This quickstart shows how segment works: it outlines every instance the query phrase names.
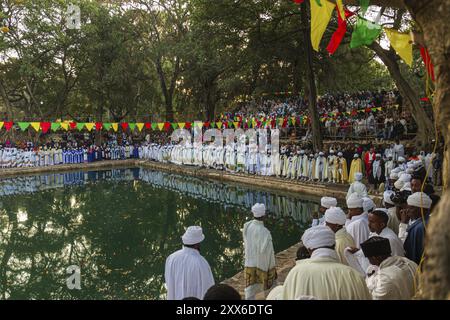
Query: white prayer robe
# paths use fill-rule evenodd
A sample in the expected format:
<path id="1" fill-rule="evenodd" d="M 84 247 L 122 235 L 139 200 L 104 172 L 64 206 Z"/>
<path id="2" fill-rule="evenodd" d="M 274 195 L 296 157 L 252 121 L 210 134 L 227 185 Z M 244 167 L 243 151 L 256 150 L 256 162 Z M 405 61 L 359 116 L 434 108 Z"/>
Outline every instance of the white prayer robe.
<path id="1" fill-rule="evenodd" d="M 281 295 L 281 300 L 294 300 L 306 296 L 311 296 L 320 300 L 370 300 L 371 297 L 363 277 L 355 270 L 345 265 L 341 264 L 335 251 L 331 249 L 321 248 L 315 250 L 312 254 L 310 259 L 301 260 L 296 262 L 296 266 L 289 272 L 285 281 Z"/>
<path id="2" fill-rule="evenodd" d="M 361 197 L 367 197 L 368 195 L 366 186 L 362 183 L 358 181 L 354 181 L 350 186 L 347 193 L 346 199 L 348 199 L 352 193 L 356 193 Z"/>
<path id="3" fill-rule="evenodd" d="M 344 255 L 345 248 L 350 247 L 355 247 L 355 242 L 351 235 L 347 232 L 345 228 L 343 227 L 335 233 L 335 239 L 336 241 L 335 250 L 339 258 L 340 262 L 346 265 L 348 265 L 347 259 L 345 257 L 345 253 Z"/>
<path id="4" fill-rule="evenodd" d="M 180 300 L 186 297 L 196 297 L 203 300 L 204 295 L 209 288 L 214 285 L 214 279 L 209 265 L 205 258 L 201 256 L 199 251 L 193 248 L 183 247 L 182 249 L 175 252 L 167 258 L 165 266 L 165 277 L 167 292 L 167 300 Z"/>
<path id="5" fill-rule="evenodd" d="M 244 224 L 243 231 L 245 258 L 245 274 L 246 282 L 245 295 L 246 299 L 252 299 L 258 292 L 271 288 L 276 278 L 276 272 L 275 267 L 276 263 L 272 239 L 270 232 L 264 225 L 262 221 L 252 220 Z"/>
<path id="6" fill-rule="evenodd" d="M 346 227 L 347 232 L 351 235 L 355 242 L 355 246 L 360 249 L 360 244 L 365 241 L 369 238 L 370 231 L 368 225 L 368 214 L 364 212 L 360 215 L 352 217 L 349 224 Z"/>
<path id="7" fill-rule="evenodd" d="M 398 234 L 399 230 L 399 225 L 400 223 L 398 218 L 396 214 L 396 207 L 392 207 L 387 209 L 389 218 L 387 226 L 388 227 L 397 234 Z"/>
<path id="8" fill-rule="evenodd" d="M 401 256 L 401 257 L 405 256 L 405 252 L 403 246 L 403 242 L 402 242 L 394 231 L 387 227 L 385 227 L 381 232 L 380 234 L 374 233 L 370 233 L 369 237 L 377 236 L 381 237 L 386 238 L 389 240 L 392 254 L 394 256 Z"/>
<path id="9" fill-rule="evenodd" d="M 383 261 L 380 265 L 376 273 L 366 279 L 366 282 L 373 299 L 376 300 L 409 300 L 415 295 L 414 278 L 418 267 L 416 263 L 404 257 L 392 256 Z"/>

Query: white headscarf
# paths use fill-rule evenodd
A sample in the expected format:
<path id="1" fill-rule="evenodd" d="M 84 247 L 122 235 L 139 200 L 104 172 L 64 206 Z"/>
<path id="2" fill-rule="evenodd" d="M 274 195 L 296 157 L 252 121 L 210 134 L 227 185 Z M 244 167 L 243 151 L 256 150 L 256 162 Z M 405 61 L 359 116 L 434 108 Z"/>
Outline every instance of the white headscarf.
<path id="1" fill-rule="evenodd" d="M 408 205 L 411 206 L 422 208 L 430 209 L 432 204 L 432 199 L 426 194 L 422 192 L 416 192 L 414 193 L 408 197 L 407 202 Z"/>
<path id="2" fill-rule="evenodd" d="M 394 193 L 393 191 L 389 190 L 387 191 L 385 191 L 383 195 L 383 199 L 384 203 L 388 203 L 389 204 L 394 205 L 394 203 L 391 199 L 391 197 Z"/>
<path id="3" fill-rule="evenodd" d="M 304 245 L 308 249 L 315 249 L 323 247 L 329 247 L 335 245 L 335 235 L 333 231 L 327 226 L 320 225 L 318 226 L 312 227 L 306 230 L 303 235 L 301 239 Z"/>
<path id="4" fill-rule="evenodd" d="M 352 208 L 363 208 L 363 199 L 357 194 L 359 193 L 353 193 L 348 197 L 347 202 L 347 207 L 351 209 Z"/>
<path id="5" fill-rule="evenodd" d="M 337 205 L 337 199 L 333 197 L 322 197 L 321 200 L 321 206 L 326 208 L 329 209 L 331 207 L 336 207 Z"/>
<path id="6" fill-rule="evenodd" d="M 344 212 L 341 208 L 337 207 L 332 207 L 328 209 L 327 209 L 325 213 L 325 221 L 332 224 L 343 225 L 345 225 L 346 221 L 346 216 Z"/>
<path id="7" fill-rule="evenodd" d="M 205 237 L 200 226 L 191 226 L 186 229 L 186 230 L 183 236 L 182 235 L 182 240 L 183 244 L 187 245 L 191 245 L 196 244 L 202 242 L 205 238 Z"/>
<path id="8" fill-rule="evenodd" d="M 364 212 L 369 212 L 369 210 L 371 210 L 375 208 L 375 204 L 372 199 L 368 197 L 364 197 L 363 200 L 363 208 Z"/>
<path id="9" fill-rule="evenodd" d="M 363 174 L 360 172 L 356 172 L 354 175 L 355 180 L 357 181 L 361 181 L 363 177 Z"/>
<path id="10" fill-rule="evenodd" d="M 252 212 L 254 217 L 259 218 L 265 215 L 265 211 L 266 209 L 264 204 L 260 203 L 256 203 L 252 208 Z"/>

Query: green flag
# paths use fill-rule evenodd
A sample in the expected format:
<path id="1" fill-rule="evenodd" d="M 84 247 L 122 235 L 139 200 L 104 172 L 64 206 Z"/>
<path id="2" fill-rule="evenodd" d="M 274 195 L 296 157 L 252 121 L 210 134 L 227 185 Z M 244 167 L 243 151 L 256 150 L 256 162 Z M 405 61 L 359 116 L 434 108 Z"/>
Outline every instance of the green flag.
<path id="1" fill-rule="evenodd" d="M 136 124 L 134 123 L 129 123 L 129 127 L 131 132 L 135 130 Z"/>
<path id="2" fill-rule="evenodd" d="M 112 124 L 110 123 L 103 123 L 103 129 L 105 129 L 107 131 L 111 128 Z"/>
<path id="3" fill-rule="evenodd" d="M 30 126 L 30 122 L 18 122 L 18 124 L 21 130 L 24 131 Z"/>
<path id="4" fill-rule="evenodd" d="M 359 0 L 361 9 L 361 14 L 363 17 L 366 12 L 368 8 L 369 4 L 369 1 L 371 0 Z"/>
<path id="5" fill-rule="evenodd" d="M 215 128 L 216 124 L 215 122 L 211 122 L 210 125 L 212 128 Z"/>
<path id="6" fill-rule="evenodd" d="M 82 123 L 77 123 L 77 125 L 76 126 L 79 131 L 80 131 L 84 128 L 85 124 L 86 123 L 84 123 L 80 122 Z"/>
<path id="7" fill-rule="evenodd" d="M 172 123 L 171 124 L 171 125 L 174 130 L 177 129 L 178 125 L 178 124 L 174 122 Z"/>
<path id="8" fill-rule="evenodd" d="M 354 48 L 359 47 L 365 45 L 370 45 L 380 34 L 382 29 L 380 25 L 367 20 L 359 16 L 353 31 L 350 44 L 350 48 Z"/>
<path id="9" fill-rule="evenodd" d="M 157 123 L 151 123 L 151 126 L 152 130 L 156 130 L 157 126 Z"/>
<path id="10" fill-rule="evenodd" d="M 61 126 L 61 123 L 57 122 L 55 122 L 51 124 L 51 130 L 54 132 L 58 130 Z"/>

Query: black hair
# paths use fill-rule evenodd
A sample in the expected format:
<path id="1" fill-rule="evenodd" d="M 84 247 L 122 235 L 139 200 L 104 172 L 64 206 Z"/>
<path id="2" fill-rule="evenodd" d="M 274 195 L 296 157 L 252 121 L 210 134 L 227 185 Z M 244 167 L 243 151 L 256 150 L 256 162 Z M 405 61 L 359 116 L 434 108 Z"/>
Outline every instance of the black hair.
<path id="1" fill-rule="evenodd" d="M 301 243 L 296 253 L 296 261 L 310 258 L 310 255 L 307 248 L 302 244 Z"/>
<path id="2" fill-rule="evenodd" d="M 199 298 L 195 297 L 186 297 L 182 299 L 180 300 L 201 300 Z"/>
<path id="3" fill-rule="evenodd" d="M 383 220 L 383 222 L 387 225 L 389 218 L 388 214 L 386 214 L 386 212 L 382 210 L 375 210 L 369 213 L 372 214 L 378 217 Z"/>
<path id="4" fill-rule="evenodd" d="M 215 284 L 207 290 L 203 299 L 204 300 L 242 300 L 240 295 L 237 290 L 230 286 L 226 284 Z"/>

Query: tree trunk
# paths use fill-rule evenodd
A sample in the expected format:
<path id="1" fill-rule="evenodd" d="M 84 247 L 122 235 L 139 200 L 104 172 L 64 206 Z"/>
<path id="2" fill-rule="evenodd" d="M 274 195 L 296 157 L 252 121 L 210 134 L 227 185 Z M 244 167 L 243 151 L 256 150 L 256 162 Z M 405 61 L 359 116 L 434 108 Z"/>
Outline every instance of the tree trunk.
<path id="1" fill-rule="evenodd" d="M 11 104 L 7 93 L 6 88 L 2 80 L 0 78 L 0 94 L 5 104 L 6 109 L 7 113 L 8 121 L 13 121 L 13 113 Z M 8 133 L 7 131 L 6 137 L 10 136 L 13 140 L 14 138 L 14 129 L 12 128 Z"/>
<path id="2" fill-rule="evenodd" d="M 417 138 L 416 142 L 423 147 L 428 145 L 434 137 L 434 129 L 432 121 L 431 121 L 423 108 L 420 104 L 420 99 L 417 93 L 404 78 L 401 73 L 395 55 L 391 51 L 383 49 L 377 42 L 373 42 L 369 47 L 374 51 L 387 67 L 400 93 L 403 98 L 403 102 L 410 111 L 418 127 Z"/>
<path id="3" fill-rule="evenodd" d="M 427 229 L 425 253 L 427 258 L 424 263 L 423 273 L 421 277 L 421 288 L 420 297 L 427 299 L 450 299 L 450 245 L 450 217 L 448 209 L 450 204 L 450 191 L 448 187 L 450 183 L 450 23 L 450 0 L 438 1 L 414 0 L 403 0 L 406 6 L 420 26 L 424 34 L 426 44 L 436 71 L 435 95 L 433 101 L 435 120 L 445 141 L 444 153 L 443 178 L 444 191 L 442 195 L 441 202 L 434 211 Z"/>
<path id="4" fill-rule="evenodd" d="M 313 54 L 311 42 L 310 37 L 310 30 L 309 21 L 306 10 L 307 10 L 306 6 L 307 2 L 305 2 L 301 7 L 301 21 L 303 32 L 303 41 L 305 44 L 305 48 L 307 61 L 306 66 L 306 71 L 308 91 L 308 101 L 309 99 L 308 108 L 311 122 L 312 132 L 312 141 L 314 149 L 318 151 L 322 149 L 323 144 L 320 125 L 317 108 L 317 96 L 314 72 L 313 67 Z"/>

